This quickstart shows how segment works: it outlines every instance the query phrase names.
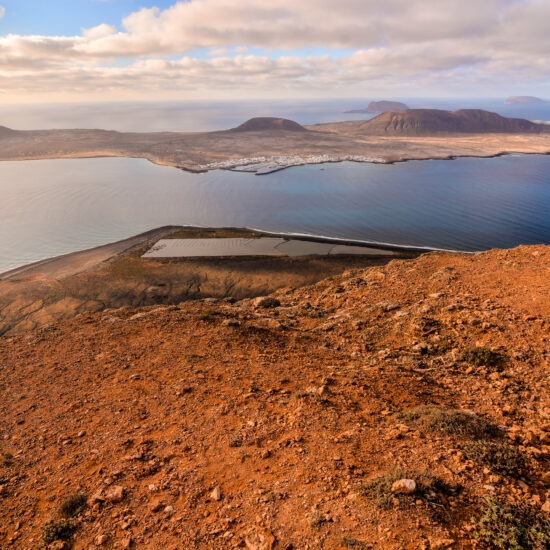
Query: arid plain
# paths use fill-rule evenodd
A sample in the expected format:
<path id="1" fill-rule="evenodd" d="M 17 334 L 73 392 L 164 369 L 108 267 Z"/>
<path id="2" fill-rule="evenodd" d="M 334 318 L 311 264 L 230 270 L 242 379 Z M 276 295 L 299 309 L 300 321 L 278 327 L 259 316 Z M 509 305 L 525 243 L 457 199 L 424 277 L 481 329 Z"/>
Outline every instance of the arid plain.
<path id="1" fill-rule="evenodd" d="M 112 131 L 86 129 L 23 131 L 0 128 L 0 160 L 16 160 L 110 156 L 145 158 L 157 164 L 178 167 L 193 172 L 249 164 L 260 161 L 277 163 L 281 166 L 343 160 L 359 160 L 381 162 L 393 162 L 417 159 L 442 159 L 463 156 L 489 157 L 513 152 L 546 154 L 550 152 L 550 127 L 516 119 L 508 119 L 485 111 L 469 110 L 481 114 L 481 119 L 466 118 L 461 126 L 456 124 L 447 111 L 423 110 L 385 112 L 372 120 L 341 122 L 303 127 L 291 121 L 274 118 L 254 118 L 237 128 L 212 132 L 189 132 L 125 133 Z M 496 126 L 489 115 L 499 117 Z"/>

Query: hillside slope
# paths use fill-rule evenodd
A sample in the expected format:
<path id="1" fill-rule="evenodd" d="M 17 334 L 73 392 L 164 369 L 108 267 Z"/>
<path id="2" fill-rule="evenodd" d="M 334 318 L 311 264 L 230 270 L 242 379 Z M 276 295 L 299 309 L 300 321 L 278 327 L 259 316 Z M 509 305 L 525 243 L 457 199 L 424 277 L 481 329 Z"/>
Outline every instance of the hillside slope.
<path id="1" fill-rule="evenodd" d="M 459 133 L 468 133 L 472 134 L 485 133 L 542 133 L 546 131 L 544 126 L 523 119 L 507 118 L 495 113 L 477 109 L 465 109 L 452 112 L 434 109 L 411 109 L 406 111 L 387 111 L 361 125 L 361 131 L 366 135 L 409 136 L 433 135 L 440 133 L 454 134 Z"/>
<path id="2" fill-rule="evenodd" d="M 62 535 L 73 548 L 221 549 L 472 548 L 476 528 L 470 518 L 483 516 L 488 496 L 498 502 L 497 514 L 510 505 L 511 515 L 498 527 L 505 530 L 509 517 L 544 537 L 549 534 L 550 392 L 548 377 L 550 354 L 550 247 L 536 246 L 472 255 L 435 253 L 367 269 L 357 269 L 300 289 L 284 289 L 263 303 L 210 299 L 173 306 L 87 314 L 48 328 L 0 340 L 0 548 L 38 548 L 41 535 L 49 540 Z M 484 547 L 496 548 L 489 523 Z M 524 538 L 521 548 L 536 548 Z"/>
<path id="3" fill-rule="evenodd" d="M 19 133 L 18 131 L 10 129 L 10 128 L 4 126 L 0 126 L 0 139 L 7 138 L 16 137 Z"/>
<path id="4" fill-rule="evenodd" d="M 230 130 L 232 132 L 247 132 L 264 131 L 268 132 L 284 130 L 284 131 L 299 132 L 307 132 L 308 130 L 294 121 L 288 119 L 271 117 L 256 117 L 248 120 L 237 127 Z"/>

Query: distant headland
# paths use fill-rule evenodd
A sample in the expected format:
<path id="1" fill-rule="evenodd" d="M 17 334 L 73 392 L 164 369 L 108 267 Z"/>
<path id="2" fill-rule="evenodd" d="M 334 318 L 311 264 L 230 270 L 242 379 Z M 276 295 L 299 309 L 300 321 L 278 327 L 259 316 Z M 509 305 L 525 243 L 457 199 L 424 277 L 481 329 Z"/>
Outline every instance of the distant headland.
<path id="1" fill-rule="evenodd" d="M 371 101 L 368 106 L 364 109 L 346 111 L 346 113 L 359 113 L 380 114 L 386 111 L 395 110 L 407 110 L 410 108 L 405 104 L 400 102 L 394 101 L 382 100 L 380 101 Z"/>
<path id="2" fill-rule="evenodd" d="M 520 104 L 527 105 L 546 104 L 550 104 L 550 101 L 545 100 L 537 97 L 529 96 L 511 96 L 505 100 L 505 104 Z"/>

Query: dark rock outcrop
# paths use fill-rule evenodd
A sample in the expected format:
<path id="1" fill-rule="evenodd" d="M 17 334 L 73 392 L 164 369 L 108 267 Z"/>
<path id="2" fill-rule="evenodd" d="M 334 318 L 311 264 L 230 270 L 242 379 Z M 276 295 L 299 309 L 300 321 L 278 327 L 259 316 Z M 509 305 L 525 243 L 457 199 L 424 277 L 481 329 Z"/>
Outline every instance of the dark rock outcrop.
<path id="1" fill-rule="evenodd" d="M 229 131 L 236 132 L 269 131 L 273 131 L 280 130 L 296 132 L 307 132 L 308 130 L 294 121 L 288 119 L 272 117 L 256 117 L 249 120 L 237 127 Z"/>

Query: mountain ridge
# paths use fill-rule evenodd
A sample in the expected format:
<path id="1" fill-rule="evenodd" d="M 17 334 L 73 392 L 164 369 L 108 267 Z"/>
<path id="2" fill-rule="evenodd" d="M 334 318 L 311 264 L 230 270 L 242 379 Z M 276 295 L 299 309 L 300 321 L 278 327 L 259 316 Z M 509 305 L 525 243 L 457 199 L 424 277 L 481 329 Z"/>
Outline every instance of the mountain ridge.
<path id="1" fill-rule="evenodd" d="M 411 109 L 406 111 L 387 111 L 368 121 L 361 124 L 360 129 L 363 133 L 373 135 L 401 135 L 412 136 L 431 135 L 441 133 L 451 134 L 462 133 L 528 133 L 532 134 L 548 132 L 544 126 L 524 119 L 503 117 L 499 114 L 479 109 L 461 109 L 454 112 L 436 109 Z"/>

